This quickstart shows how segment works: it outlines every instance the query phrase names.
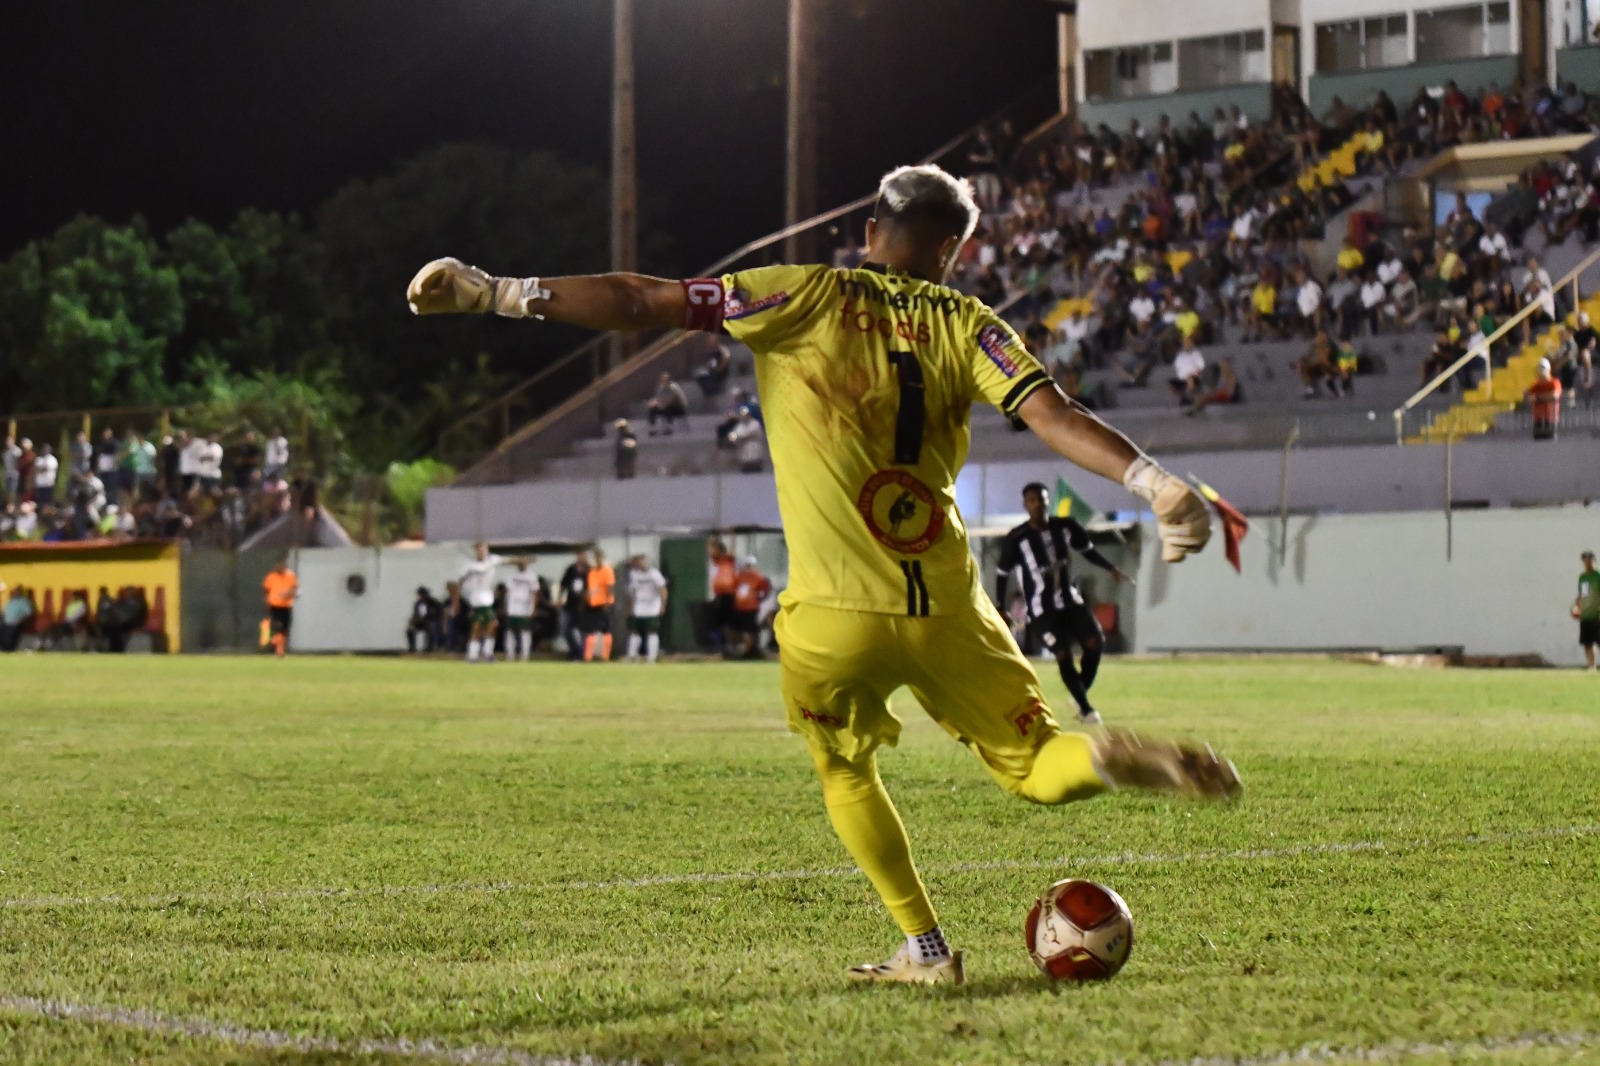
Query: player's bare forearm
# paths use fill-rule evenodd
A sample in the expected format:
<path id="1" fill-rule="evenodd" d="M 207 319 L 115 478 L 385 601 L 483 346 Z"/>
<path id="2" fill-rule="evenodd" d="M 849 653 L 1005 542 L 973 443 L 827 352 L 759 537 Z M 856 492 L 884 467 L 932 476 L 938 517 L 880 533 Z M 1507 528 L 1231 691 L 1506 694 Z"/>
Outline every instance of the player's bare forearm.
<path id="1" fill-rule="evenodd" d="M 1143 454 L 1128 438 L 1067 397 L 1056 387 L 1039 388 L 1022 403 L 1017 412 L 1033 432 L 1054 451 L 1080 467 L 1121 484 L 1129 466 Z"/>
<path id="2" fill-rule="evenodd" d="M 681 327 L 685 319 L 685 294 L 681 282 L 630 273 L 607 274 L 541 279 L 540 285 L 549 291 L 549 298 L 530 301 L 528 311 L 555 320 L 600 331 L 633 331 Z"/>
<path id="3" fill-rule="evenodd" d="M 619 273 L 551 278 L 530 277 L 524 278 L 501 277 L 449 257 L 428 262 L 413 278 L 407 288 L 407 300 L 413 312 L 420 315 L 473 313 L 519 317 L 540 316 L 601 331 L 632 331 L 685 326 L 688 297 L 684 283 L 632 273 Z"/>

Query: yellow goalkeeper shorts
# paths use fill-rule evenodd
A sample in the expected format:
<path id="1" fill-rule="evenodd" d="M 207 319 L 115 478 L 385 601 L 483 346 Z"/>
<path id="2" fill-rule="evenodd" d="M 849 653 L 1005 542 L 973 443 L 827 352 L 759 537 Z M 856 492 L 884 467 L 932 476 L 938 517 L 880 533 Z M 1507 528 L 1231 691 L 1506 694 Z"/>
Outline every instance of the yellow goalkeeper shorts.
<path id="1" fill-rule="evenodd" d="M 802 603 L 783 606 L 774 628 L 781 651 L 782 688 L 790 728 L 809 742 L 855 761 L 883 744 L 896 745 L 902 724 L 889 708 L 888 697 L 901 686 L 908 687 L 930 717 L 955 738 L 974 750 L 1003 787 L 1013 791 L 1032 769 L 1036 751 L 1059 729 L 1042 697 L 1036 671 L 1019 650 L 1004 621 L 986 597 L 977 597 L 969 610 L 949 615 L 914 617 L 837 609 Z"/>

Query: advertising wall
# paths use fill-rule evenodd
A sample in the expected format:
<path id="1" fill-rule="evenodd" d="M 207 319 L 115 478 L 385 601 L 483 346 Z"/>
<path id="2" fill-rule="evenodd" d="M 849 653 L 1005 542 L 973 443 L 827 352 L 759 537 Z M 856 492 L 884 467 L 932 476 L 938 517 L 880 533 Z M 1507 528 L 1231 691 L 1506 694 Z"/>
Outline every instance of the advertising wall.
<path id="1" fill-rule="evenodd" d="M 1470 654 L 1505 655 L 1533 652 L 1560 666 L 1582 662 L 1575 622 L 1569 617 L 1582 550 L 1600 550 L 1600 507 L 1574 507 L 1457 512 L 1449 525 L 1441 513 L 1305 516 L 1290 519 L 1281 564 L 1276 521 L 1258 519 L 1242 545 L 1242 574 L 1233 572 L 1216 542 L 1204 555 L 1173 567 L 1160 564 L 1157 551 L 1143 550 L 1139 575 L 1136 651 L 1392 649 L 1460 647 Z M 1146 528 L 1142 543 L 1153 544 L 1154 530 Z"/>

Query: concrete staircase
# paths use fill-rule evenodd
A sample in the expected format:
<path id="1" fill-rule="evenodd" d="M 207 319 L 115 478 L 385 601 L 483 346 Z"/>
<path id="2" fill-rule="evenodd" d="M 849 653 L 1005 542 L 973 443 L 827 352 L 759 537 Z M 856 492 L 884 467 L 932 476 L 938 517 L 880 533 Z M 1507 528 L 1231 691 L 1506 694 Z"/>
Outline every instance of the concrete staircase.
<path id="1" fill-rule="evenodd" d="M 1437 414 L 1417 433 L 1404 439 L 1407 444 L 1437 443 L 1485 434 L 1495 429 L 1497 418 L 1522 406 L 1528 387 L 1537 379 L 1539 363 L 1555 345 L 1554 326 L 1536 337 L 1508 360 L 1505 365 L 1494 369 L 1488 378 L 1467 391 L 1457 403 Z M 1579 306 L 1594 319 L 1600 318 L 1600 293 L 1591 296 Z M 1574 324 L 1575 316 L 1568 316 L 1569 327 Z"/>

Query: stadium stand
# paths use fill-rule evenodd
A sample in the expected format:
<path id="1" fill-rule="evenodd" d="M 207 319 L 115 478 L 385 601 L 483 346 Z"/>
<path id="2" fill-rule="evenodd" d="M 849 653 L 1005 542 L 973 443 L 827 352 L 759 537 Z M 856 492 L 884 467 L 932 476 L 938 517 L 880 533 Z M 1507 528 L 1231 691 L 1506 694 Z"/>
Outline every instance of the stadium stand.
<path id="1" fill-rule="evenodd" d="M 1593 100 L 1543 107 L 1537 94 L 1489 88 L 1472 98 L 1451 83 L 1436 96 L 1421 91 L 1402 112 L 1383 92 L 1363 111 L 1335 101 L 1319 122 L 1294 95 L 1278 90 L 1271 121 L 1255 125 L 1238 115 L 1174 126 L 1165 116 L 1149 131 L 1133 120 L 1124 134 L 1064 123 L 1016 146 L 1003 125 L 972 133 L 963 154 L 986 213 L 951 282 L 1003 310 L 1071 395 L 1106 412 L 1144 447 L 1162 451 L 1279 448 L 1292 434 L 1301 446 L 1376 444 L 1394 439 L 1389 415 L 1440 369 L 1524 306 L 1535 250 L 1559 276 L 1583 257 L 1550 240 L 1595 228 L 1587 198 L 1577 203 L 1580 161 L 1542 163 L 1527 176 L 1541 200 L 1536 233 L 1526 210 L 1496 202 L 1509 234 L 1461 205 L 1433 234 L 1362 208 L 1382 205 L 1381 186 L 1458 147 L 1595 129 Z M 649 418 L 644 396 L 621 386 L 626 374 L 613 377 L 603 415 L 542 440 L 516 437 L 468 474 L 464 483 L 608 478 L 618 471 L 613 438 L 594 435 L 620 416 L 636 426 Z M 673 435 L 642 439 L 630 451 L 630 476 L 677 476 L 736 471 L 741 465 L 725 434 L 739 407 L 755 394 L 750 354 L 734 344 L 721 391 L 693 396 L 685 424 Z M 1535 357 L 1497 350 L 1495 380 L 1483 387 L 1471 365 L 1411 408 L 1423 418 L 1453 412 L 1412 440 L 1459 436 L 1468 422 L 1486 432 L 1520 398 Z M 986 409 L 975 413 L 972 454 L 980 460 L 1032 456 L 1038 447 Z M 1193 336 L 1205 363 L 1195 401 L 1179 402 L 1165 384 L 1184 336 Z M 676 341 L 683 380 L 715 350 L 704 338 Z M 847 236 L 832 256 L 836 266 L 854 265 L 862 250 Z M 1477 401 L 1490 393 L 1502 400 L 1491 411 Z"/>

